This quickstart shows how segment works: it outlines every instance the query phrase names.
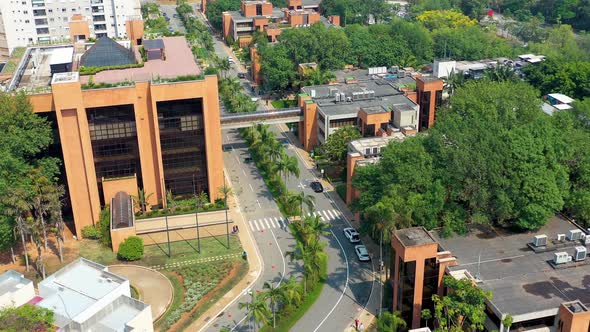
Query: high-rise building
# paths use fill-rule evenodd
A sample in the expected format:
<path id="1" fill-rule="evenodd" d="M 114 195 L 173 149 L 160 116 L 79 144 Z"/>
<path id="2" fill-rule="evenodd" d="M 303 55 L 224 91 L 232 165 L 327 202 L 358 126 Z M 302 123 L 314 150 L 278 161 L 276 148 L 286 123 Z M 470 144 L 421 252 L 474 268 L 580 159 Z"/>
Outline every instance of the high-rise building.
<path id="1" fill-rule="evenodd" d="M 122 38 L 126 36 L 126 29 L 125 22 L 129 19 L 140 15 L 140 0 L 1 0 L 0 5 L 0 60 L 7 58 L 16 47 L 23 47 L 34 44 L 40 44 L 66 40 L 74 40 L 103 37 Z"/>

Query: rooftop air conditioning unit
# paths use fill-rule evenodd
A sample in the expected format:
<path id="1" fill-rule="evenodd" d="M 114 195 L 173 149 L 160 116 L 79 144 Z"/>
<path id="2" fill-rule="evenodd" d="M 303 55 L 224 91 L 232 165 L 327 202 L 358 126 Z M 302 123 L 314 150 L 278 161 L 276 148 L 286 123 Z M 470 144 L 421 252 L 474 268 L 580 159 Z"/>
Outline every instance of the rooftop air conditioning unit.
<path id="1" fill-rule="evenodd" d="M 554 253 L 554 258 L 553 260 L 554 264 L 563 264 L 571 261 L 572 257 L 567 254 L 567 252 L 558 252 Z"/>
<path id="2" fill-rule="evenodd" d="M 582 235 L 583 235 L 582 231 L 578 229 L 576 229 L 568 231 L 567 236 L 567 240 L 572 241 L 582 240 Z"/>
<path id="3" fill-rule="evenodd" d="M 557 241 L 561 241 L 561 242 L 565 241 L 565 234 L 557 234 Z"/>
<path id="4" fill-rule="evenodd" d="M 582 261 L 586 259 L 587 253 L 587 249 L 583 246 L 577 246 L 576 248 L 575 246 L 575 251 L 574 260 L 577 261 Z"/>
<path id="5" fill-rule="evenodd" d="M 535 247 L 539 247 L 546 246 L 547 244 L 547 235 L 543 234 L 542 235 L 538 235 L 534 236 L 533 240 L 533 244 Z"/>
<path id="6" fill-rule="evenodd" d="M 316 94 L 316 90 L 314 89 L 313 88 L 310 92 L 311 97 L 314 98 L 315 98 Z"/>
<path id="7" fill-rule="evenodd" d="M 590 235 L 586 235 L 585 240 L 584 238 L 584 243 L 585 245 L 589 245 L 590 243 Z"/>
<path id="8" fill-rule="evenodd" d="M 340 102 L 340 93 L 336 93 L 335 96 L 335 102 L 338 102 L 336 103 Z"/>

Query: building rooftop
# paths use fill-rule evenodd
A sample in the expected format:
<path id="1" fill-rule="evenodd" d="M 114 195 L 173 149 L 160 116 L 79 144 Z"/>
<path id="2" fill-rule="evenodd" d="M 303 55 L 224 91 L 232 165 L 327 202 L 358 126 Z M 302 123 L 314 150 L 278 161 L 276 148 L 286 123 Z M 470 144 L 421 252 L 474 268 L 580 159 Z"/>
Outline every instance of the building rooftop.
<path id="1" fill-rule="evenodd" d="M 478 286 L 493 293 L 492 308 L 500 318 L 503 313 L 510 313 L 518 322 L 518 315 L 549 310 L 552 315 L 556 314 L 561 303 L 578 299 L 583 303 L 590 303 L 590 264 L 588 260 L 576 263 L 568 263 L 567 268 L 553 268 L 550 263 L 556 251 L 565 251 L 572 255 L 575 246 L 579 246 L 581 242 L 570 242 L 563 246 L 542 252 L 535 252 L 528 247 L 534 235 L 546 234 L 553 244 L 558 234 L 566 234 L 569 230 L 578 229 L 572 222 L 553 216 L 546 225 L 537 232 L 516 234 L 500 229 L 483 226 L 473 226 L 466 235 L 443 239 L 436 231 L 431 233 L 445 250 L 449 250 L 458 259 L 458 265 L 451 267 L 452 271 L 465 269 L 479 281 Z"/>
<path id="2" fill-rule="evenodd" d="M 575 101 L 574 99 L 566 95 L 559 93 L 552 93 L 547 95 L 550 97 L 561 103 L 565 104 L 569 104 Z"/>
<path id="3" fill-rule="evenodd" d="M 157 39 L 149 40 L 149 39 L 143 41 L 143 45 L 145 49 L 164 49 L 165 47 L 164 43 L 162 39 Z"/>
<path id="4" fill-rule="evenodd" d="M 69 64 L 62 67 L 67 72 L 75 71 L 83 62 L 87 66 L 107 66 L 111 65 L 137 63 L 137 59 L 142 59 L 136 46 L 130 49 L 125 46 L 130 45 L 129 41 L 116 41 L 106 38 L 102 38 L 85 52 L 82 48 L 78 51 L 72 46 L 52 46 L 32 47 L 27 50 L 18 67 L 23 69 L 16 71 L 13 80 L 12 88 L 25 89 L 34 92 L 49 92 L 52 76 L 52 66 Z M 145 63 L 143 67 L 114 70 L 104 70 L 92 76 L 95 83 L 117 83 L 125 80 L 136 81 L 148 81 L 154 78 L 171 78 L 188 75 L 200 75 L 202 71 L 197 64 L 185 38 L 180 36 L 178 37 L 166 37 L 158 41 L 143 40 L 149 44 L 153 41 L 157 46 L 161 42 L 164 46 L 166 57 L 162 59 L 151 59 Z M 80 76 L 81 83 L 87 83 L 90 76 Z"/>
<path id="5" fill-rule="evenodd" d="M 64 326 L 72 320 L 78 315 L 123 284 L 128 280 L 109 272 L 106 267 L 80 257 L 78 260 L 74 261 L 39 283 L 39 292 L 43 299 L 37 305 L 54 311 L 56 315 L 56 325 L 60 326 Z"/>
<path id="6" fill-rule="evenodd" d="M 407 228 L 394 231 L 394 235 L 398 238 L 401 244 L 405 247 L 419 246 L 431 244 L 436 244 L 437 242 L 425 228 L 421 227 L 413 227 L 411 228 Z"/>
<path id="7" fill-rule="evenodd" d="M 98 311 L 84 322 L 80 323 L 72 321 L 61 329 L 65 332 L 76 331 L 98 331 L 109 332 L 128 331 L 125 328 L 128 323 L 136 317 L 144 310 L 149 307 L 149 305 L 129 297 L 122 295 L 114 300 L 111 304 Z"/>
<path id="8" fill-rule="evenodd" d="M 375 79 L 359 80 L 353 83 L 342 83 L 302 87 L 302 92 L 308 94 L 318 105 L 321 112 L 326 115 L 331 116 L 355 116 L 362 109 L 373 111 L 389 110 L 394 107 L 401 109 L 413 109 L 418 106 L 407 97 L 390 82 L 379 78 Z M 337 100 L 336 94 L 340 94 L 339 100 Z"/>
<path id="9" fill-rule="evenodd" d="M 33 282 L 26 278 L 20 273 L 13 270 L 8 270 L 0 276 L 0 295 L 8 293 L 12 293 L 17 291 L 27 285 Z"/>
<path id="10" fill-rule="evenodd" d="M 387 146 L 392 140 L 398 140 L 402 138 L 399 136 L 386 136 L 382 137 L 372 137 L 362 138 L 354 140 L 349 143 L 349 151 L 353 153 L 357 153 L 364 154 L 367 148 L 381 147 Z"/>
<path id="11" fill-rule="evenodd" d="M 321 0 L 302 0 L 302 7 L 305 8 L 315 8 L 320 6 Z"/>

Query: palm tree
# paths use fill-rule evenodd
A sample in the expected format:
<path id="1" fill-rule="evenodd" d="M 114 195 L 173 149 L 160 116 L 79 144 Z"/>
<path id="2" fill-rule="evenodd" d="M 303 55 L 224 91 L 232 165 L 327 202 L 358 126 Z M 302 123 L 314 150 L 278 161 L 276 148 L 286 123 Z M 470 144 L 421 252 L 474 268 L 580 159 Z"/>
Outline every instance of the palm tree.
<path id="1" fill-rule="evenodd" d="M 217 57 L 215 61 L 216 64 L 222 75 L 224 79 L 225 77 L 226 72 L 230 69 L 231 66 L 228 58 L 226 57 L 222 57 L 224 58 Z"/>
<path id="2" fill-rule="evenodd" d="M 300 283 L 294 278 L 290 278 L 280 286 L 283 288 L 285 304 L 290 305 L 296 305 L 300 303 L 303 299 L 304 293 L 303 295 L 303 290 Z"/>
<path id="3" fill-rule="evenodd" d="M 138 190 L 138 195 L 136 196 L 132 196 L 134 202 L 140 209 L 142 213 L 145 213 L 147 209 L 148 200 L 150 199 L 153 194 L 154 193 L 146 193 L 143 188 Z"/>
<path id="4" fill-rule="evenodd" d="M 242 302 L 238 304 L 238 309 L 247 309 L 247 317 L 251 320 L 253 319 L 257 325 L 262 324 L 267 324 L 270 314 L 265 300 L 262 296 L 255 293 L 251 293 L 252 298 L 250 302 Z"/>
<path id="5" fill-rule="evenodd" d="M 285 256 L 289 258 L 291 262 L 296 261 L 301 261 L 303 266 L 304 271 L 303 275 L 304 279 L 303 286 L 304 284 L 304 293 L 307 293 L 307 280 L 308 276 L 312 274 L 313 272 L 311 265 L 307 264 L 309 255 L 307 248 L 302 241 L 296 241 L 295 250 L 285 252 Z"/>
<path id="6" fill-rule="evenodd" d="M 262 294 L 262 298 L 266 300 L 267 298 L 270 302 L 270 308 L 273 318 L 273 328 L 277 327 L 276 326 L 276 316 L 277 306 L 280 302 L 285 300 L 284 288 L 279 286 L 274 286 L 273 283 L 265 282 L 262 289 L 267 290 Z"/>
<path id="7" fill-rule="evenodd" d="M 399 329 L 405 329 L 407 325 L 405 321 L 401 317 L 400 312 L 396 312 L 392 313 L 387 310 L 379 315 L 377 325 L 377 332 L 395 332 Z"/>
<path id="8" fill-rule="evenodd" d="M 268 142 L 268 151 L 269 149 L 268 155 L 270 159 L 270 161 L 274 163 L 286 156 L 283 145 L 277 140 L 273 139 Z"/>
<path id="9" fill-rule="evenodd" d="M 297 178 L 300 174 L 300 171 L 297 158 L 292 156 L 288 156 L 284 151 L 281 152 L 280 158 L 276 162 L 277 170 L 281 173 L 284 178 L 285 183 L 286 183 L 289 175 L 293 175 Z"/>
<path id="10" fill-rule="evenodd" d="M 290 201 L 297 204 L 300 208 L 300 215 L 303 221 L 304 212 L 303 214 L 303 206 L 306 205 L 310 213 L 313 208 L 315 203 L 315 197 L 311 195 L 306 194 L 302 191 L 297 194 L 291 194 L 290 197 Z"/>

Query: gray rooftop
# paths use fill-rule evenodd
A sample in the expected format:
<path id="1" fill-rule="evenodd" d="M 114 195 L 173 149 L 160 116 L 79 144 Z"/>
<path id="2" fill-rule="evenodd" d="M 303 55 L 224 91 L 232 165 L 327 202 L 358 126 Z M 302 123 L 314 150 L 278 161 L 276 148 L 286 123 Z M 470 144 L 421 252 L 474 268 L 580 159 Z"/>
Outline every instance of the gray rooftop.
<path id="1" fill-rule="evenodd" d="M 425 245 L 438 243 L 434 239 L 427 230 L 422 227 L 411 227 L 413 228 L 408 228 L 397 230 L 394 233 L 395 235 L 400 241 L 404 247 L 420 246 Z"/>
<path id="2" fill-rule="evenodd" d="M 143 44 L 144 48 L 149 50 L 152 49 L 164 49 L 164 43 L 162 39 L 152 39 L 154 40 L 145 39 L 147 40 L 143 40 Z"/>
<path id="3" fill-rule="evenodd" d="M 492 291 L 493 295 L 492 303 L 498 313 L 510 313 L 517 323 L 518 315 L 547 310 L 553 310 L 555 314 L 561 303 L 578 299 L 585 304 L 590 303 L 590 265 L 587 259 L 584 263 L 573 264 L 564 269 L 555 269 L 549 264 L 555 252 L 565 251 L 572 255 L 577 244 L 572 241 L 570 246 L 537 254 L 527 246 L 535 235 L 546 234 L 550 240 L 555 240 L 558 234 L 567 234 L 568 230 L 576 229 L 575 225 L 561 218 L 553 217 L 543 228 L 536 232 L 516 234 L 485 226 L 474 226 L 466 236 L 443 238 L 435 232 L 431 232 L 443 248 L 450 251 L 458 259 L 458 265 L 451 267 L 452 270 L 468 269 L 469 273 L 482 281 L 476 284 L 483 289 Z M 478 265 L 479 254 L 481 258 Z"/>
<path id="4" fill-rule="evenodd" d="M 319 7 L 321 0 L 302 0 L 302 6 L 305 8 Z"/>
<path id="5" fill-rule="evenodd" d="M 401 109 L 415 108 L 417 105 L 404 95 L 390 83 L 383 80 L 374 80 L 370 79 L 353 83 L 343 83 L 304 87 L 302 88 L 302 92 L 312 96 L 312 98 L 318 105 L 321 112 L 328 116 L 347 115 L 354 117 L 361 109 L 366 109 L 377 110 L 382 109 L 389 110 L 395 106 Z M 346 98 L 352 98 L 355 93 L 372 93 L 371 97 L 366 99 L 335 102 L 335 95 L 336 92 L 345 94 Z"/>

